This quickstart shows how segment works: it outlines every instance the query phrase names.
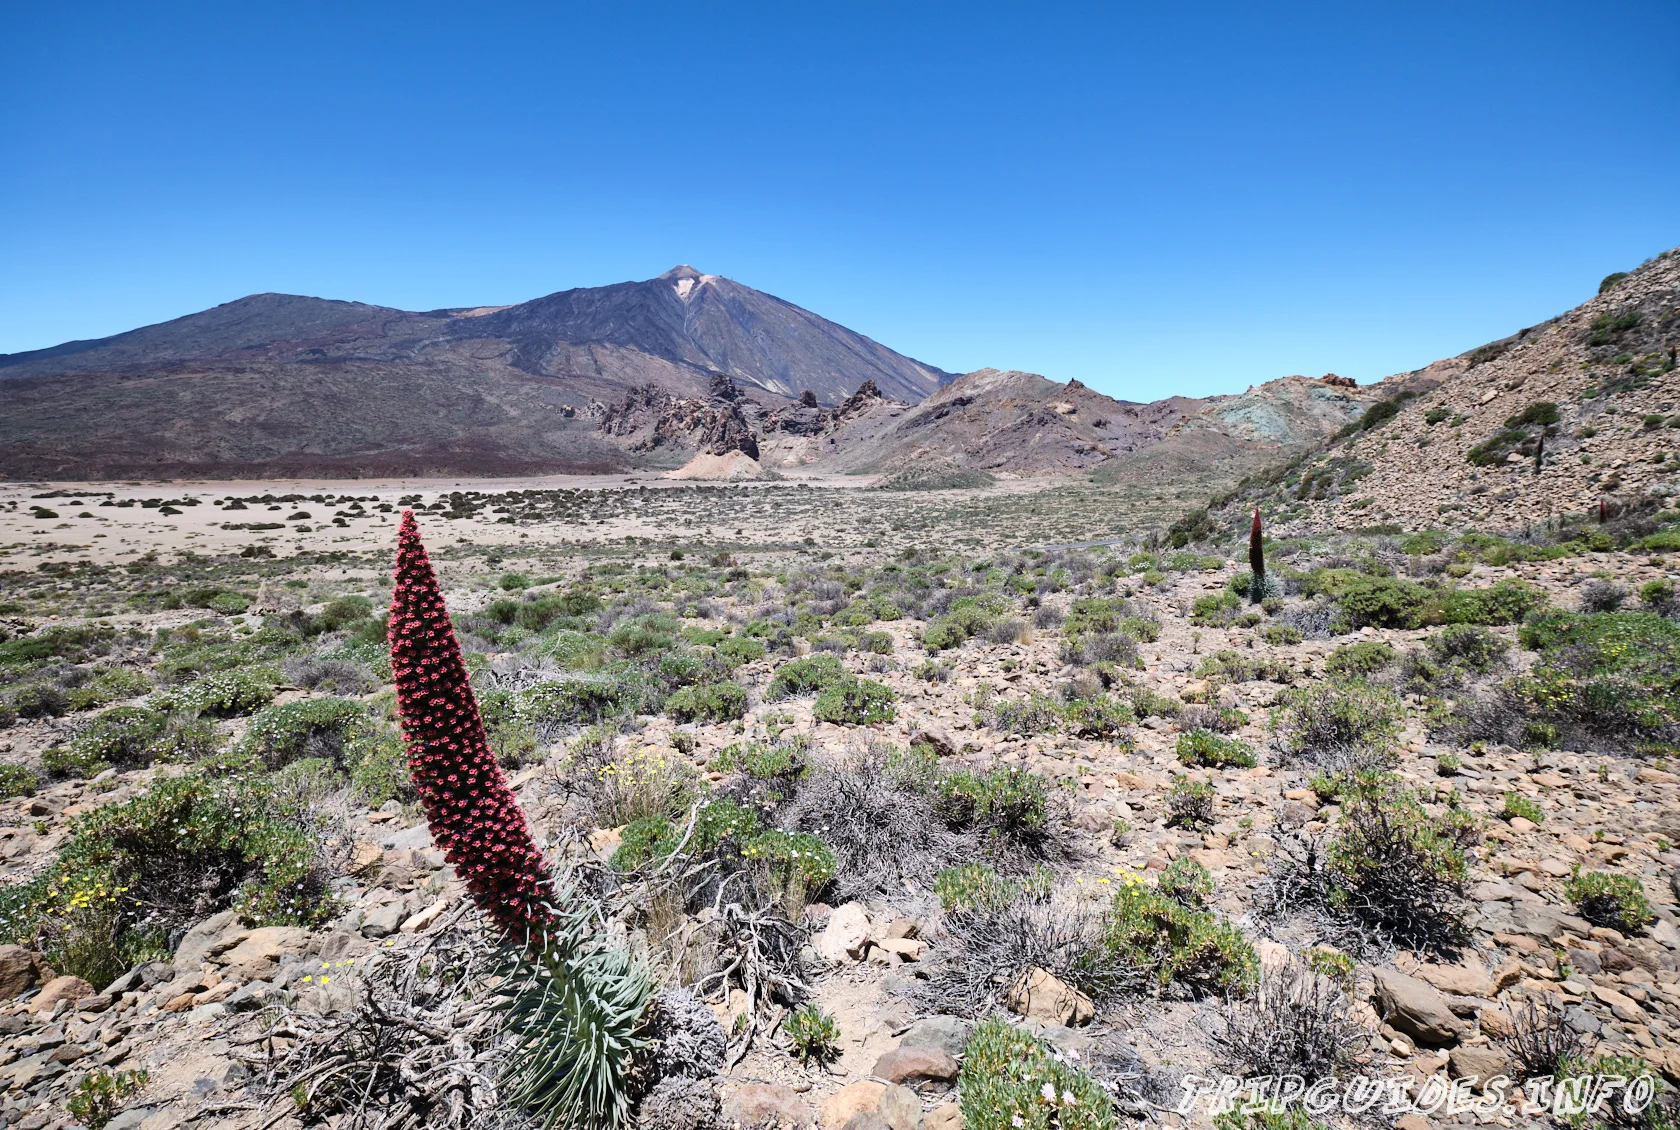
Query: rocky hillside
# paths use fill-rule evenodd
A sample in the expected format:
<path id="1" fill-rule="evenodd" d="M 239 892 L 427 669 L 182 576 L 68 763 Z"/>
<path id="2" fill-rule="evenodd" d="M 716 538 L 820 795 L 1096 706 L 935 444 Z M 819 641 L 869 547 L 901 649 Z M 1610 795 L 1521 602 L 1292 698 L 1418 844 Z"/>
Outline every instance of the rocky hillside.
<path id="1" fill-rule="evenodd" d="M 636 390 L 601 416 L 601 429 L 637 452 L 663 451 L 671 457 L 745 450 L 740 429 L 751 430 L 755 455 L 766 468 L 852 473 L 934 472 L 931 481 L 960 481 L 962 472 L 1002 472 L 1019 475 L 1097 472 L 1104 477 L 1147 472 L 1146 463 L 1177 469 L 1177 463 L 1222 460 L 1259 464 L 1285 451 L 1315 444 L 1359 417 L 1380 395 L 1338 378 L 1289 377 L 1254 387 L 1240 395 L 1199 399 L 1174 396 L 1145 404 L 1116 400 L 1072 380 L 1064 385 L 1032 373 L 984 369 L 963 375 L 918 405 L 890 398 L 872 381 L 837 406 L 824 408 L 813 401 L 772 409 L 743 396 L 719 398 L 716 385 L 709 401 L 675 397 L 654 389 Z M 740 427 L 718 429 L 719 413 L 738 416 Z"/>
<path id="2" fill-rule="evenodd" d="M 1012 1112 L 1078 1106 L 1076 1126 L 1118 1130 L 1180 1100 L 1186 1076 L 1294 1075 L 1420 1091 L 1460 1081 L 1498 1124 L 1565 1127 L 1485 1092 L 1490 1079 L 1577 1071 L 1680 1077 L 1680 779 L 1664 764 L 1680 734 L 1672 669 L 1680 605 L 1647 555 L 1616 551 L 1508 562 L 1484 538 L 1440 548 L 1462 570 L 1409 583 L 1389 575 L 1407 559 L 1380 537 L 1325 535 L 1290 546 L 1290 585 L 1252 604 L 1241 563 L 1196 552 L 1150 553 L 1136 543 L 1097 550 L 930 555 L 906 546 L 675 559 L 669 531 L 619 555 L 570 553 L 554 520 L 520 517 L 528 543 L 439 553 L 453 627 L 468 656 L 494 749 L 529 825 L 602 921 L 599 942 L 643 946 L 659 978 L 629 1103 L 647 1130 L 1014 1130 Z M 390 555 L 337 553 L 279 561 L 195 554 L 136 567 L 0 574 L 7 615 L 0 651 L 0 971 L 0 1122 L 36 1130 L 89 1125 L 75 1104 L 104 1093 L 116 1130 L 300 1130 L 309 1125 L 540 1126 L 506 1089 L 491 932 L 423 819 L 395 723 L 383 635 Z M 1375 587 L 1453 616 L 1447 627 L 1368 597 Z M 1264 1130 L 1271 1122 L 1213 1120 L 1205 1102 L 1180 1127 Z M 1591 694 L 1574 675 L 1618 678 L 1619 696 Z M 429 511 L 424 530 L 441 544 L 450 519 Z M 1410 1114 L 1409 1130 L 1460 1123 Z M 613 1098 L 623 1077 L 588 1076 Z"/>
<path id="3" fill-rule="evenodd" d="M 723 373 L 774 407 L 811 392 L 819 403 L 838 404 L 867 379 L 892 396 L 920 401 L 948 375 L 773 296 L 683 265 L 656 279 L 565 291 L 513 306 L 415 312 L 289 295 L 258 295 L 127 334 L 0 357 L 0 475 L 30 478 L 488 473 L 610 470 L 638 463 L 623 445 L 603 442 L 588 405 L 620 401 L 632 388 L 656 385 L 676 397 L 708 394 L 713 373 Z"/>
<path id="4" fill-rule="evenodd" d="M 1680 252 L 1670 251 L 1626 274 L 1611 275 L 1599 295 L 1559 317 L 1417 371 L 1390 377 L 1378 387 L 1394 412 L 1244 495 L 1249 501 L 1264 498 L 1289 528 L 1355 527 L 1392 523 L 1410 529 L 1475 525 L 1511 528 L 1543 519 L 1596 512 L 1602 499 L 1615 512 L 1647 496 L 1670 498 L 1680 488 L 1680 371 L 1675 367 L 1680 338 Z"/>

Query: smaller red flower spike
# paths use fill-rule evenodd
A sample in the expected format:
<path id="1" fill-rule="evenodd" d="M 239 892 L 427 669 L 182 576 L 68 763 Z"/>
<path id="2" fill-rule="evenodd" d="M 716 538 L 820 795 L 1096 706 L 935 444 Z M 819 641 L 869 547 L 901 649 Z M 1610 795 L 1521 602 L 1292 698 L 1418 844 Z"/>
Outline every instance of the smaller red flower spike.
<path id="1" fill-rule="evenodd" d="M 548 872 L 517 801 L 491 751 L 468 676 L 433 569 L 421 541 L 412 511 L 404 511 L 400 525 L 388 633 L 402 729 L 409 748 L 410 772 L 421 799 L 433 839 L 466 884 L 479 908 L 508 934 L 540 934 L 555 920 Z"/>

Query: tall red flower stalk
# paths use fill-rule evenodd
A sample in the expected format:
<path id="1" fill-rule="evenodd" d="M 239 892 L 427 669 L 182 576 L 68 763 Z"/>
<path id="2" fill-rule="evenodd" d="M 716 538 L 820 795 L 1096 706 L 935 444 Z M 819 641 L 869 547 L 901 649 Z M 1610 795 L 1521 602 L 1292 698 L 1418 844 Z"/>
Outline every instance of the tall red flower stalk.
<path id="1" fill-rule="evenodd" d="M 1251 568 L 1251 597 L 1256 603 L 1263 599 L 1265 591 L 1265 562 L 1263 548 L 1263 528 L 1260 510 L 1258 506 L 1254 508 L 1249 539 L 1249 560 Z"/>
<path id="2" fill-rule="evenodd" d="M 492 752 L 437 580 L 421 541 L 412 511 L 404 511 L 399 529 L 394 590 L 389 617 L 389 638 L 402 732 L 408 745 L 411 776 L 418 790 L 433 840 L 466 884 L 478 907 L 505 932 L 519 938 L 541 937 L 555 920 L 547 869 L 518 803 Z"/>

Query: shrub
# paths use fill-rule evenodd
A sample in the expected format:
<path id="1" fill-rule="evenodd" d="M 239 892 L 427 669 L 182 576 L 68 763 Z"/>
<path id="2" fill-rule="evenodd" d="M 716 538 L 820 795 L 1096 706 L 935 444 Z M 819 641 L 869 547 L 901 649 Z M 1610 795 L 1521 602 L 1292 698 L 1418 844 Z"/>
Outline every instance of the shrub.
<path id="1" fill-rule="evenodd" d="M 1567 1010 L 1563 1003 L 1549 994 L 1534 994 L 1529 997 L 1522 1008 L 1511 1015 L 1509 1030 L 1497 1040 L 1514 1061 L 1519 1081 L 1531 1078 L 1561 1076 L 1567 1064 L 1584 1054 L 1586 1037 L 1567 1023 Z"/>
<path id="2" fill-rule="evenodd" d="M 1176 747 L 1176 755 L 1181 764 L 1188 766 L 1200 765 L 1221 768 L 1254 768 L 1258 763 L 1252 750 L 1240 742 L 1203 729 L 1196 729 L 1180 735 Z"/>
<path id="3" fill-rule="evenodd" d="M 1499 625 L 1519 622 L 1532 611 L 1545 605 L 1548 601 L 1544 590 L 1521 580 L 1502 580 L 1485 589 L 1452 589 L 1442 594 L 1438 602 L 1440 620 L 1449 624 L 1470 624 Z"/>
<path id="4" fill-rule="evenodd" d="M 498 764 L 505 769 L 514 771 L 532 760 L 539 745 L 534 728 L 528 723 L 521 720 L 512 720 L 488 731 L 489 744 Z"/>
<path id="5" fill-rule="evenodd" d="M 1217 919 L 1213 914 L 1192 910 L 1162 893 L 1154 892 L 1134 880 L 1121 883 L 1109 912 L 1105 945 L 1135 968 L 1152 972 L 1159 987 L 1176 982 L 1198 993 L 1243 993 L 1253 984 L 1259 968 L 1257 953 L 1238 929 Z"/>
<path id="6" fill-rule="evenodd" d="M 66 697 L 67 705 L 73 710 L 87 710 L 110 702 L 137 697 L 150 691 L 152 684 L 142 673 L 125 668 L 113 667 L 99 670 L 91 678 L 68 690 Z"/>
<path id="7" fill-rule="evenodd" d="M 392 799 L 411 804 L 418 796 L 409 771 L 408 752 L 399 734 L 389 728 L 369 726 L 351 734 L 346 756 L 352 784 L 371 806 L 379 806 Z"/>
<path id="8" fill-rule="evenodd" d="M 164 734 L 167 721 L 163 715 L 153 710 L 137 707 L 119 707 L 98 716 L 90 728 L 72 742 L 68 760 L 82 766 L 111 765 L 126 769 L 144 766 L 152 760 L 154 743 Z"/>
<path id="9" fill-rule="evenodd" d="M 940 786 L 939 809 L 946 822 L 954 828 L 979 830 L 1012 846 L 1042 845 L 1050 831 L 1049 797 L 1042 778 L 1026 770 L 1010 767 L 995 769 L 981 775 L 960 771 L 947 777 Z"/>
<path id="10" fill-rule="evenodd" d="M 1369 626 L 1392 628 L 1413 628 L 1420 622 L 1430 594 L 1428 589 L 1417 583 L 1390 578 L 1351 574 L 1333 582 L 1332 595 L 1339 611 L 1350 628 Z"/>
<path id="11" fill-rule="evenodd" d="M 1129 743 L 1131 727 L 1137 720 L 1130 704 L 1099 695 L 1073 698 L 1064 703 L 1061 709 L 1064 727 L 1070 733 L 1079 737 Z"/>
<path id="12" fill-rule="evenodd" d="M 123 1101 L 141 1089 L 149 1079 L 146 1070 L 130 1069 L 111 1073 L 99 1069 L 82 1077 L 66 1103 L 67 1111 L 88 1130 L 102 1130 L 121 1113 Z"/>
<path id="13" fill-rule="evenodd" d="M 745 716 L 748 703 L 746 690 L 734 682 L 717 682 L 682 688 L 668 698 L 665 705 L 666 712 L 675 722 L 728 722 Z"/>
<path id="14" fill-rule="evenodd" d="M 621 622 L 614 627 L 608 638 L 614 648 L 627 656 L 636 657 L 671 649 L 676 645 L 679 626 L 675 619 L 665 614 L 649 614 L 635 617 Z"/>
<path id="15" fill-rule="evenodd" d="M 185 686 L 165 690 L 153 695 L 150 702 L 154 709 L 166 712 L 187 711 L 223 718 L 254 713 L 273 700 L 278 679 L 272 668 L 257 666 L 213 673 Z"/>
<path id="16" fill-rule="evenodd" d="M 1587 613 L 1613 612 L 1618 610 L 1629 594 L 1626 586 L 1610 581 L 1594 581 L 1583 587 L 1580 599 L 1580 611 Z"/>
<path id="17" fill-rule="evenodd" d="M 1544 821 L 1544 815 L 1537 803 L 1516 792 L 1506 792 L 1503 797 L 1502 818 L 1508 821 L 1520 817 L 1538 825 Z"/>
<path id="18" fill-rule="evenodd" d="M 1020 886 L 999 876 L 991 867 L 975 862 L 941 870 L 935 877 L 933 890 L 946 913 L 999 907 L 1020 895 Z"/>
<path id="19" fill-rule="evenodd" d="M 73 743 L 51 747 L 42 753 L 42 766 L 49 776 L 57 778 L 91 778 L 110 768 L 110 764 L 89 749 Z"/>
<path id="20" fill-rule="evenodd" d="M 1465 818 L 1450 812 L 1445 820 L 1429 814 L 1410 791 L 1384 775 L 1344 777 L 1339 790 L 1343 812 L 1326 854 L 1331 877 L 1330 904 L 1399 944 L 1421 949 L 1439 949 L 1457 942 L 1463 932 L 1458 906 L 1468 872 L 1463 846 L 1474 836 L 1474 826 Z"/>
<path id="21" fill-rule="evenodd" d="M 830 683 L 820 692 L 813 707 L 813 717 L 817 720 L 836 724 L 859 725 L 891 721 L 896 717 L 895 693 L 885 685 L 872 680 L 859 678 Z"/>
<path id="22" fill-rule="evenodd" d="M 1242 609 L 1243 601 L 1240 594 L 1227 590 L 1217 594 L 1207 595 L 1197 598 L 1192 605 L 1191 623 L 1199 626 L 1219 627 L 1228 625 L 1236 613 Z"/>
<path id="23" fill-rule="evenodd" d="M 1509 648 L 1505 641 L 1482 627 L 1468 624 L 1453 624 L 1428 637 L 1427 648 L 1438 661 L 1484 674 L 1504 664 Z"/>
<path id="24" fill-rule="evenodd" d="M 0 799 L 32 795 L 39 784 L 39 776 L 27 766 L 13 762 L 0 762 Z"/>
<path id="25" fill-rule="evenodd" d="M 835 1020 L 815 1004 L 806 1004 L 793 1011 L 783 1025 L 783 1030 L 788 1037 L 791 1051 L 804 1063 L 815 1060 L 820 1064 L 838 1058 L 840 1030 Z"/>
<path id="26" fill-rule="evenodd" d="M 1680 734 L 1680 637 L 1680 624 L 1650 612 L 1625 612 L 1582 614 L 1550 610 L 1525 623 L 1520 633 L 1522 645 L 1540 652 L 1539 660 L 1515 689 L 1542 720 L 1575 726 L 1596 736 L 1626 744 L 1667 743 Z"/>
<path id="27" fill-rule="evenodd" d="M 1304 760 L 1310 764 L 1328 764 L 1351 755 L 1386 761 L 1397 741 L 1405 715 L 1404 705 L 1391 691 L 1356 680 L 1340 684 L 1327 680 L 1282 695 L 1284 704 L 1271 720 L 1281 751 L 1288 757 Z"/>
<path id="28" fill-rule="evenodd" d="M 1204 830 L 1212 825 L 1215 792 L 1210 784 L 1187 777 L 1178 777 L 1167 793 L 1167 826 L 1180 827 L 1193 831 Z"/>
<path id="29" fill-rule="evenodd" d="M 671 817 L 687 809 L 699 790 L 694 772 L 686 762 L 671 759 L 654 749 L 645 749 L 624 755 L 597 770 L 596 809 L 602 825 L 609 827 L 628 823 L 647 816 Z"/>
<path id="30" fill-rule="evenodd" d="M 1261 974 L 1252 997 L 1247 1002 L 1231 1002 L 1226 1006 L 1216 1038 L 1227 1053 L 1248 1073 L 1298 1077 L 1310 1084 L 1336 1076 L 1352 1065 L 1365 1032 L 1352 1014 L 1349 996 L 1336 981 L 1294 961 Z"/>
<path id="31" fill-rule="evenodd" d="M 1186 856 L 1174 860 L 1162 873 L 1158 881 L 1158 891 L 1190 911 L 1206 911 L 1208 903 L 1215 891 L 1215 884 L 1210 872 L 1204 867 Z"/>
<path id="32" fill-rule="evenodd" d="M 1393 664 L 1397 658 L 1397 653 L 1391 645 L 1380 641 L 1363 641 L 1339 647 L 1332 652 L 1326 663 L 1326 672 L 1332 675 L 1355 678 L 1365 678 Z"/>
<path id="33" fill-rule="evenodd" d="M 1640 880 L 1632 876 L 1605 872 L 1580 872 L 1579 866 L 1565 885 L 1565 893 L 1576 905 L 1582 917 L 1592 924 L 1616 930 L 1627 935 L 1637 934 L 1654 915 Z"/>
<path id="34" fill-rule="evenodd" d="M 13 717 L 30 718 L 60 717 L 70 709 L 69 696 L 62 687 L 50 682 L 32 682 L 19 687 L 9 695 L 6 705 L 7 713 Z"/>
<path id="35" fill-rule="evenodd" d="M 606 677 L 576 677 L 555 681 L 545 682 L 518 692 L 514 701 L 514 709 L 519 717 L 531 723 L 543 738 L 547 731 L 568 725 L 593 725 L 619 714 L 631 707 L 631 696 L 622 682 Z"/>
<path id="36" fill-rule="evenodd" d="M 850 676 L 839 659 L 830 655 L 815 655 L 789 661 L 777 669 L 766 691 L 766 698 L 771 701 L 819 693 L 830 685 L 846 680 Z"/>
<path id="37" fill-rule="evenodd" d="M 269 769 L 277 769 L 302 758 L 323 758 L 340 765 L 346 764 L 345 747 L 352 734 L 369 720 L 361 704 L 348 700 L 328 697 L 302 700 L 267 707 L 252 718 L 238 751 L 260 758 Z"/>
<path id="38" fill-rule="evenodd" d="M 982 1020 L 967 1043 L 958 1082 L 959 1099 L 965 1130 L 1117 1130 L 1109 1096 L 1090 1076 L 1066 1063 L 1038 1039 L 998 1018 Z"/>
<path id="39" fill-rule="evenodd" d="M 768 829 L 745 841 L 741 846 L 742 857 L 762 869 L 768 881 L 769 893 L 781 899 L 788 918 L 795 920 L 811 896 L 832 881 L 837 872 L 838 862 L 834 853 L 824 841 L 810 833 Z"/>
<path id="40" fill-rule="evenodd" d="M 766 648 L 761 642 L 749 638 L 732 636 L 721 640 L 715 646 L 715 653 L 722 664 L 729 669 L 763 658 L 766 653 Z"/>

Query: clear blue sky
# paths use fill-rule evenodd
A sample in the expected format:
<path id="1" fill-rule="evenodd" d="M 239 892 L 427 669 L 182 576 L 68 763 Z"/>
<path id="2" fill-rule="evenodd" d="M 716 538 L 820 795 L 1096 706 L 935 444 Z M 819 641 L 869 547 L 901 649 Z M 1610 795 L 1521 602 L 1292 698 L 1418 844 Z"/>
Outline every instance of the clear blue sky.
<path id="1" fill-rule="evenodd" d="M 563 3 L 69 3 L 0 10 L 0 353 L 110 334 L 260 291 L 297 292 L 415 309 L 515 302 L 560 289 L 652 276 L 680 261 L 770 291 L 944 369 L 1024 368 L 1132 398 L 1231 391 L 1285 373 L 1334 371 L 1366 380 L 1419 366 L 1556 314 L 1591 295 L 1599 278 L 1680 242 L 1680 4 L 1665 0 L 1285 4 Z"/>

